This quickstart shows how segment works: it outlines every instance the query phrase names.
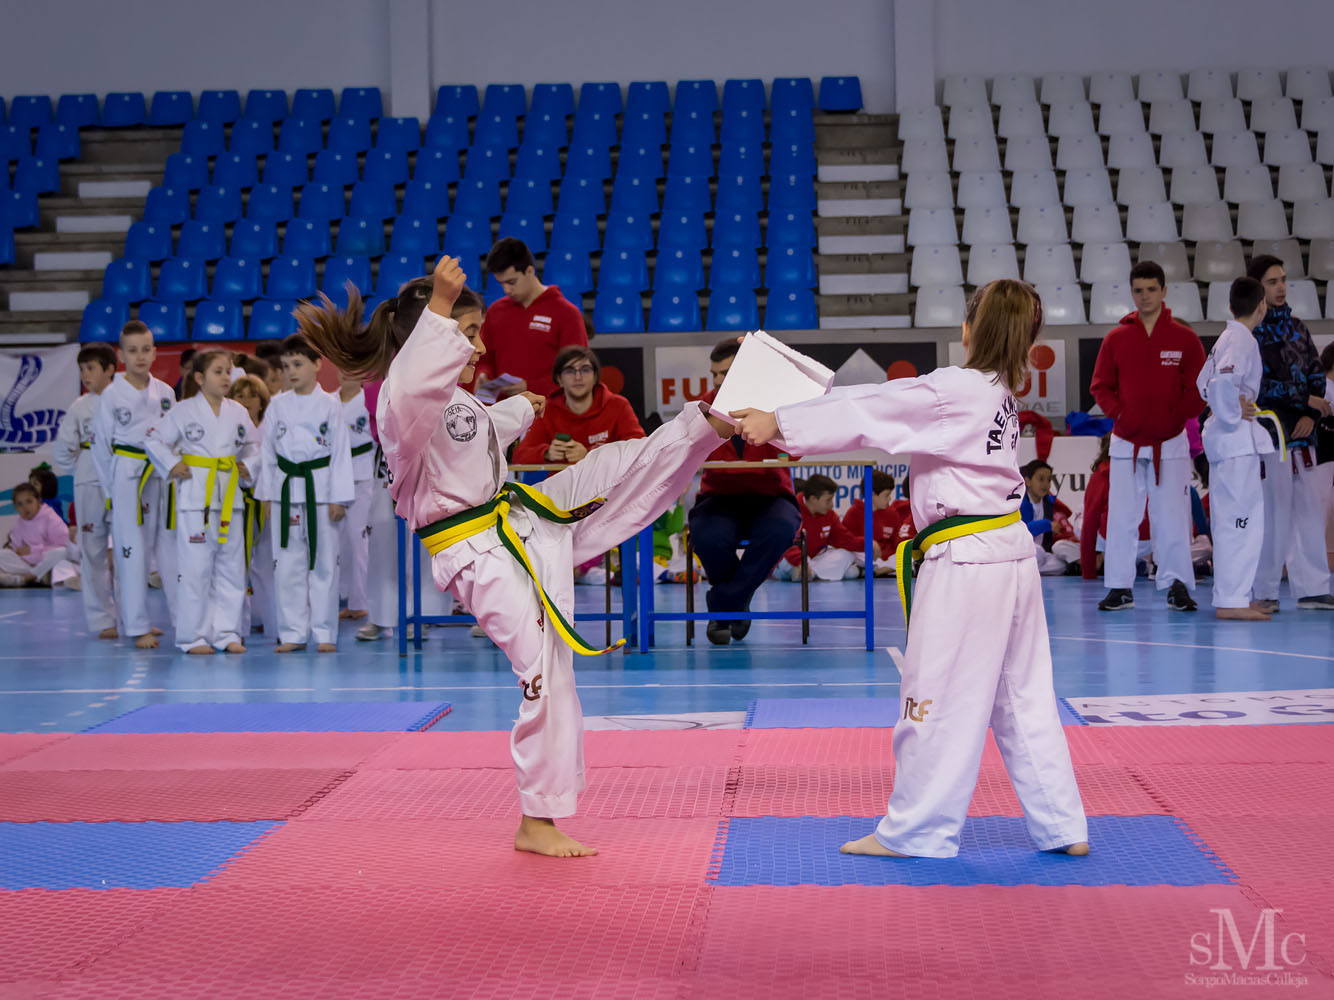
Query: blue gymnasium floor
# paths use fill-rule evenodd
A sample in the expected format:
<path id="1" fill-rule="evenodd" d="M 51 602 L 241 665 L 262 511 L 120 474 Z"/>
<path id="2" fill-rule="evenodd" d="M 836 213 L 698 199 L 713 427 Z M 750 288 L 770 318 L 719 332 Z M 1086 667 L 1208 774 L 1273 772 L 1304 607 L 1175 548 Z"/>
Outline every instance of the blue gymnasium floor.
<path id="1" fill-rule="evenodd" d="M 453 710 L 431 728 L 438 730 L 497 730 L 511 727 L 519 694 L 507 663 L 489 643 L 457 627 L 429 629 L 423 649 L 401 660 L 394 642 L 362 643 L 352 637 L 357 623 L 344 623 L 338 653 L 277 656 L 262 635 L 252 636 L 246 656 L 189 657 L 169 647 L 140 653 L 125 641 L 101 642 L 86 635 L 78 593 L 29 588 L 0 594 L 0 732 L 79 732 L 143 706 L 183 702 L 449 702 Z M 1068 698 L 1221 692 L 1302 691 L 1334 688 L 1334 613 L 1295 610 L 1285 589 L 1283 611 L 1270 623 L 1217 622 L 1207 604 L 1209 580 L 1197 592 L 1202 609 L 1194 614 L 1168 612 L 1163 596 L 1141 581 L 1135 611 L 1110 614 L 1095 610 L 1104 592 L 1101 583 L 1058 577 L 1044 581 L 1058 695 Z M 897 697 L 898 674 L 884 647 L 904 645 L 905 634 L 892 580 L 877 581 L 877 652 L 861 649 L 862 625 L 855 621 L 813 624 L 810 645 L 802 648 L 798 623 L 757 622 L 745 643 L 712 648 L 699 628 L 695 647 L 686 647 L 681 623 L 659 623 L 657 649 L 648 654 L 619 653 L 577 662 L 582 703 L 587 717 L 743 713 L 755 699 Z M 813 585 L 813 608 L 855 606 L 861 599 L 861 582 Z M 755 611 L 797 607 L 800 593 L 795 585 L 768 582 L 756 597 Z M 655 589 L 659 610 L 684 610 L 684 588 L 662 584 Z M 577 588 L 580 607 L 601 610 L 601 588 Z M 165 601 L 154 592 L 155 622 L 166 625 Z M 1334 721 L 1333 713 L 1302 721 Z M 590 624 L 589 635 L 601 636 L 601 626 Z"/>

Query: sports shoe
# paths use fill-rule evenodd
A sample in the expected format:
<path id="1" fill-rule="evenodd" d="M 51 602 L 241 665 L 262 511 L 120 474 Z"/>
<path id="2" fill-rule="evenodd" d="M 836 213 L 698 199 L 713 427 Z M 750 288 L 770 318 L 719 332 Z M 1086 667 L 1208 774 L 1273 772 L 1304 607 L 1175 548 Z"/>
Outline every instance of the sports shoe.
<path id="1" fill-rule="evenodd" d="M 1197 610 L 1198 606 L 1182 581 L 1176 580 L 1169 586 L 1167 598 L 1167 605 L 1169 609 L 1178 611 L 1193 612 Z"/>
<path id="2" fill-rule="evenodd" d="M 727 645 L 732 639 L 732 623 L 727 621 L 708 621 L 706 628 L 706 634 L 710 642 L 716 645 Z"/>
<path id="3" fill-rule="evenodd" d="M 1279 613 L 1280 609 L 1279 601 L 1276 599 L 1259 599 L 1251 601 L 1251 607 L 1256 610 L 1264 611 L 1272 614 Z"/>
<path id="4" fill-rule="evenodd" d="M 386 631 L 378 625 L 372 623 L 368 623 L 356 629 L 355 636 L 356 639 L 362 641 L 376 641 L 382 638 Z"/>
<path id="5" fill-rule="evenodd" d="M 478 624 L 474 624 L 469 630 L 470 635 L 474 637 L 487 637 L 487 634 L 483 628 L 483 627 Z"/>
<path id="6" fill-rule="evenodd" d="M 1300 598 L 1296 601 L 1298 609 L 1319 610 L 1334 610 L 1334 594 L 1326 594 L 1322 595 L 1316 595 Z"/>
<path id="7" fill-rule="evenodd" d="M 740 641 L 745 638 L 751 628 L 752 620 L 748 619 L 742 620 L 732 620 L 730 623 L 730 632 L 732 639 Z"/>
<path id="8" fill-rule="evenodd" d="M 1115 588 L 1110 590 L 1106 596 L 1098 605 L 1098 609 L 1106 611 L 1128 610 L 1134 607 L 1133 591 L 1129 589 Z"/>

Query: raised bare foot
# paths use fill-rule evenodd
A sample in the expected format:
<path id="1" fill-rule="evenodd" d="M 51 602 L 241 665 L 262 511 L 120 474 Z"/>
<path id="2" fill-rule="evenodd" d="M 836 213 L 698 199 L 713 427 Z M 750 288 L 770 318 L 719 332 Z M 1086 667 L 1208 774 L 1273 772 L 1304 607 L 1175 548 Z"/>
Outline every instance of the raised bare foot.
<path id="1" fill-rule="evenodd" d="M 317 652 L 322 653 L 331 653 L 336 652 L 337 648 L 336 644 L 332 643 L 319 643 L 317 646 Z"/>
<path id="2" fill-rule="evenodd" d="M 235 654 L 245 653 L 247 651 L 245 646 L 239 642 L 232 642 L 225 647 L 225 652 Z"/>
<path id="3" fill-rule="evenodd" d="M 1259 621 L 1269 621 L 1273 619 L 1270 613 L 1253 607 L 1244 608 L 1216 608 L 1216 618 L 1224 620 Z"/>
<path id="4" fill-rule="evenodd" d="M 366 618 L 368 614 L 367 610 L 342 609 L 339 613 L 339 620 L 360 620 Z"/>
<path id="5" fill-rule="evenodd" d="M 597 855 L 597 850 L 586 846 L 573 839 L 557 828 L 552 820 L 524 816 L 514 841 L 515 850 L 528 852 L 551 857 L 584 857 Z"/>
<path id="6" fill-rule="evenodd" d="M 1090 845 L 1086 842 L 1078 842 L 1066 846 L 1053 849 L 1050 853 L 1064 853 L 1071 856 L 1087 856 L 1090 852 Z"/>
<path id="7" fill-rule="evenodd" d="M 100 631 L 98 634 L 98 639 L 103 640 L 111 640 L 118 639 L 119 635 L 117 627 L 113 625 Z"/>
<path id="8" fill-rule="evenodd" d="M 902 858 L 908 856 L 884 847 L 872 833 L 855 841 L 850 841 L 842 845 L 840 849 L 841 853 L 873 856 L 894 857 Z"/>
<path id="9" fill-rule="evenodd" d="M 159 642 L 155 634 L 150 633 L 135 637 L 134 642 L 135 647 L 141 649 L 154 649 L 159 648 Z"/>
<path id="10" fill-rule="evenodd" d="M 206 656 L 213 655 L 214 651 L 212 647 L 206 644 L 202 644 L 191 648 L 186 652 L 190 655 Z"/>
<path id="11" fill-rule="evenodd" d="M 274 651 L 276 653 L 282 654 L 305 650 L 307 644 L 303 643 L 293 643 L 283 642 L 276 645 Z"/>

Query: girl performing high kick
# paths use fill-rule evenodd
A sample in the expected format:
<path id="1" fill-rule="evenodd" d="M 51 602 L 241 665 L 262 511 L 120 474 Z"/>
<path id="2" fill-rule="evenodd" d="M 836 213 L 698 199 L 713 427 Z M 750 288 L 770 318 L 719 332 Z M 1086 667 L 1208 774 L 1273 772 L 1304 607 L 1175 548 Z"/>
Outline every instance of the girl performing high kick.
<path id="1" fill-rule="evenodd" d="M 528 392 L 486 407 L 460 386 L 471 381 L 484 348 L 479 336 L 464 337 L 450 312 L 464 286 L 465 276 L 455 258 L 443 257 L 431 277 L 405 284 L 397 299 L 381 304 L 363 329 L 360 299 L 352 292 L 348 310 L 305 304 L 295 313 L 302 331 L 314 347 L 345 373 L 386 379 L 377 403 L 377 423 L 397 509 L 431 551 L 435 585 L 459 598 L 510 660 L 523 695 L 511 742 L 522 816 L 514 848 L 561 858 L 597 853 L 558 830 L 553 821 L 573 815 L 584 781 L 583 724 L 572 664 L 573 652 L 599 653 L 573 630 L 573 568 L 644 528 L 676 502 L 697 469 L 732 427 L 692 405 L 648 438 L 607 444 L 533 488 L 507 482 L 506 447 L 524 434 L 546 401 Z"/>

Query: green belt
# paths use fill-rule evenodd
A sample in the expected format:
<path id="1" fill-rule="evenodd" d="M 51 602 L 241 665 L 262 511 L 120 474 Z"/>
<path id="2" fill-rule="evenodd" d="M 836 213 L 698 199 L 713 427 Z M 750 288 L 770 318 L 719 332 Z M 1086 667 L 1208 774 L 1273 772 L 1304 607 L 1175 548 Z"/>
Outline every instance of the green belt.
<path id="1" fill-rule="evenodd" d="M 293 462 L 277 454 L 277 463 L 280 471 L 285 474 L 280 496 L 281 512 L 280 535 L 280 546 L 286 548 L 288 544 L 290 524 L 290 485 L 292 478 L 300 476 L 305 480 L 305 498 L 309 569 L 314 570 L 316 560 L 317 538 L 316 495 L 313 473 L 316 469 L 329 467 L 331 458 L 327 455 L 304 462 Z"/>
<path id="2" fill-rule="evenodd" d="M 1007 526 L 1021 521 L 1021 513 L 1017 510 L 1007 515 L 955 515 L 934 523 L 916 534 L 914 538 L 901 542 L 896 553 L 896 570 L 899 593 L 904 612 L 906 629 L 909 623 L 912 601 L 914 563 L 922 558 L 927 549 L 938 543 Z"/>
<path id="3" fill-rule="evenodd" d="M 375 444 L 372 440 L 359 445 L 351 447 L 351 456 L 355 457 L 372 452 L 374 450 Z"/>

